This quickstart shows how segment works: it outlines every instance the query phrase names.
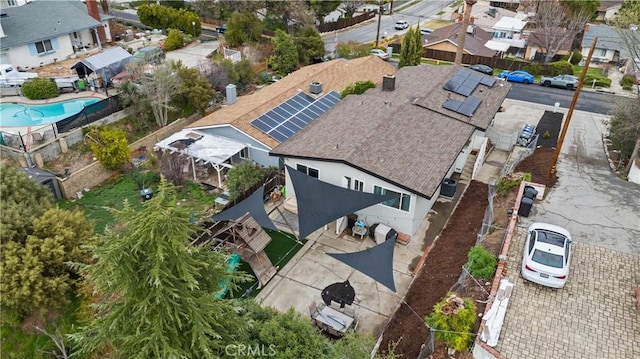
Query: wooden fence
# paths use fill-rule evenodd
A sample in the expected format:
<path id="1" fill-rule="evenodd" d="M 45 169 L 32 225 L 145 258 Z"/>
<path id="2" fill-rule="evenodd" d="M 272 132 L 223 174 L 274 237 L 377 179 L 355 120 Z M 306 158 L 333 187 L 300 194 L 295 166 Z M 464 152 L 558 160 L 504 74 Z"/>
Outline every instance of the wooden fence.
<path id="1" fill-rule="evenodd" d="M 494 68 L 507 70 L 511 71 L 520 70 L 530 63 L 529 62 L 498 58 L 499 57 L 486 57 L 474 55 L 463 54 L 462 63 L 470 65 L 473 64 L 483 64 Z M 444 51 L 424 48 L 423 58 L 449 62 L 455 62 L 455 52 Z M 393 48 L 393 53 L 400 53 L 401 47 L 401 43 L 395 43 L 388 45 Z"/>
<path id="2" fill-rule="evenodd" d="M 354 17 L 350 18 L 340 19 L 335 22 L 321 24 L 317 26 L 317 30 L 321 33 L 334 31 L 349 27 L 368 20 L 376 16 L 376 12 L 370 11 Z"/>

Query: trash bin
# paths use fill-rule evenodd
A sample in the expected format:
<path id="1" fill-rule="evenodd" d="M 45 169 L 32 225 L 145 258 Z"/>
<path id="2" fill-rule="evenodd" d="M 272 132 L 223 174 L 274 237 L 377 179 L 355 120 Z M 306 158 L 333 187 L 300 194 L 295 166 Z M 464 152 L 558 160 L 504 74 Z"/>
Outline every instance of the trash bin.
<path id="1" fill-rule="evenodd" d="M 518 211 L 518 215 L 525 217 L 528 217 L 534 202 L 533 198 L 523 197 L 520 204 Z"/>
<path id="2" fill-rule="evenodd" d="M 525 186 L 523 196 L 527 198 L 534 199 L 534 201 L 538 194 L 538 191 L 532 186 Z"/>
<path id="3" fill-rule="evenodd" d="M 85 91 L 86 89 L 86 82 L 83 80 L 79 80 L 78 83 L 78 89 L 81 91 Z"/>

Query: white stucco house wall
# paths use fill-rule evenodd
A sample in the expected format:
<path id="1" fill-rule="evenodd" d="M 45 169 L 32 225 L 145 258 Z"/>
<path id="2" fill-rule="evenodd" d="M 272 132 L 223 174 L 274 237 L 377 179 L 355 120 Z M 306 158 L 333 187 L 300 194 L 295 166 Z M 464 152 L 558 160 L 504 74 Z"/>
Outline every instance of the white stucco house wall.
<path id="1" fill-rule="evenodd" d="M 85 3 L 80 1 L 58 1 L 41 0 L 24 3 L 18 6 L 10 6 L 0 11 L 0 62 L 11 64 L 17 69 L 27 70 L 70 58 L 76 53 L 93 48 L 101 48 L 105 42 L 111 41 L 109 22 L 112 16 L 98 14 L 96 0 L 89 0 Z M 89 15 L 88 8 L 94 6 L 95 13 L 99 20 Z"/>
<path id="2" fill-rule="evenodd" d="M 500 42 L 519 49 L 524 49 L 526 46 L 526 40 L 523 34 L 523 30 L 527 22 L 517 18 L 504 16 L 496 23 L 492 27 L 493 37 L 492 41 Z"/>
<path id="3" fill-rule="evenodd" d="M 382 223 L 409 237 L 416 235 L 422 223 L 441 194 L 444 181 L 461 172 L 472 158 L 482 163 L 487 142 L 486 132 L 510 88 L 509 84 L 484 75 L 471 75 L 472 78 L 483 78 L 487 83 L 474 82 L 470 77 L 470 92 L 465 93 L 452 91 L 448 85 L 454 77 L 468 75 L 471 71 L 457 66 L 435 67 L 431 66 L 403 67 L 394 76 L 386 76 L 383 84 L 360 95 L 350 95 L 307 127 L 272 150 L 270 154 L 279 157 L 283 164 L 333 185 L 354 190 L 380 194 L 393 194 L 395 199 L 354 212 L 369 225 Z M 470 113 L 449 104 L 453 102 L 469 104 L 474 101 L 479 105 Z M 295 197 L 298 189 L 291 185 L 287 174 L 287 197 Z M 480 166 L 474 162 L 474 174 Z M 478 152 L 477 157 L 470 157 L 472 152 Z"/>

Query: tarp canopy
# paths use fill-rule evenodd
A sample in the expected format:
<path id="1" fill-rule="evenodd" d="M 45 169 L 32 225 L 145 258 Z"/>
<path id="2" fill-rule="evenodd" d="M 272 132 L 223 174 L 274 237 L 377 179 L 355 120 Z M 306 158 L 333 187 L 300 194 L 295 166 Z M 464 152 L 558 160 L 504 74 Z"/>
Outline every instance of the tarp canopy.
<path id="1" fill-rule="evenodd" d="M 271 229 L 275 231 L 278 230 L 265 211 L 264 202 L 264 186 L 262 186 L 248 197 L 242 201 L 222 212 L 212 216 L 212 220 L 216 221 L 227 220 L 237 220 L 249 212 L 251 216 L 261 227 Z"/>
<path id="2" fill-rule="evenodd" d="M 395 240 L 387 240 L 376 246 L 362 251 L 351 253 L 326 253 L 330 256 L 346 264 L 373 279 L 396 293 L 395 283 L 393 276 L 393 256 L 395 244 Z"/>
<path id="3" fill-rule="evenodd" d="M 191 129 L 184 129 L 174 134 L 155 144 L 155 147 L 174 152 L 178 152 L 187 155 L 205 163 L 216 165 L 223 163 L 246 147 L 246 145 L 228 138 L 209 134 Z"/>
<path id="4" fill-rule="evenodd" d="M 80 78 L 84 78 L 93 73 L 107 81 L 109 81 L 118 73 L 122 72 L 133 56 L 119 46 L 104 51 L 96 55 L 85 58 L 71 67 L 71 69 L 75 69 Z"/>
<path id="5" fill-rule="evenodd" d="M 286 166 L 288 172 L 295 191 L 298 211 L 299 227 L 299 238 L 302 240 L 319 228 L 337 219 L 367 207 L 395 198 L 393 195 L 380 195 L 352 190 L 329 184 L 307 175 L 289 166 Z"/>

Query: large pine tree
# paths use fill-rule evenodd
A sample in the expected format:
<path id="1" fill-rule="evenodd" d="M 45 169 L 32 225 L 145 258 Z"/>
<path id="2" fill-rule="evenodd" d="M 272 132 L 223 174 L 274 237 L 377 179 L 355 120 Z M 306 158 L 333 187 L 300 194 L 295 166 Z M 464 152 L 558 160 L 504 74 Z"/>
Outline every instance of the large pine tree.
<path id="1" fill-rule="evenodd" d="M 191 211 L 186 207 L 177 205 L 174 187 L 163 178 L 154 197 L 143 204 L 143 210 L 135 210 L 127 202 L 121 211 L 116 211 L 117 225 L 99 237 L 99 243 L 94 247 L 95 263 L 81 268 L 81 272 L 95 291 L 97 298 L 95 320 L 76 334 L 71 336 L 83 352 L 90 353 L 100 350 L 112 351 L 115 357 L 132 358 L 215 358 L 224 352 L 224 346 L 234 340 L 235 336 L 243 331 L 245 324 L 238 320 L 237 311 L 232 301 L 215 299 L 221 280 L 231 277 L 232 282 L 245 276 L 227 273 L 224 254 L 192 246 L 188 238 L 199 228 L 191 220 Z"/>

